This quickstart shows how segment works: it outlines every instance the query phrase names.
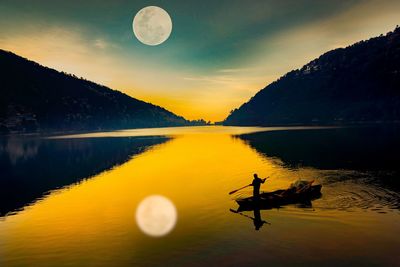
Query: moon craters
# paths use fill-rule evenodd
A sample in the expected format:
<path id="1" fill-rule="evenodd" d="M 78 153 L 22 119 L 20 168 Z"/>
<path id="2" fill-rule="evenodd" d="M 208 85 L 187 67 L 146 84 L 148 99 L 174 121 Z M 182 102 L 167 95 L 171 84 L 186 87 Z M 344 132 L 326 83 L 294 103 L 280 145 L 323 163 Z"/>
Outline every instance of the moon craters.
<path id="1" fill-rule="evenodd" d="M 133 30 L 134 34 L 139 41 L 147 45 L 154 46 L 158 45 L 166 41 L 169 37 L 172 31 L 172 22 L 170 17 L 168 13 L 163 9 L 159 7 L 153 6 L 147 6 L 139 11 L 135 16 L 133 20 Z"/>

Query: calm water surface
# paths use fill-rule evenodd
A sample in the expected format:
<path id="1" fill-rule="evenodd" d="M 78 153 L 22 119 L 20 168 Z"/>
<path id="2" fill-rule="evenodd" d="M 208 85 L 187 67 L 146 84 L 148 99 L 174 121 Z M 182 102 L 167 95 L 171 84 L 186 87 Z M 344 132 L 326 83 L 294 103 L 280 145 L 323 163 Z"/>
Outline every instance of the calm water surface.
<path id="1" fill-rule="evenodd" d="M 399 252 L 400 208 L 398 152 L 400 148 L 399 131 L 398 127 L 318 128 L 183 127 L 175 128 L 134 130 L 40 138 L 34 137 L 5 137 L 0 140 L 0 266 L 205 266 L 309 266 L 313 264 L 328 266 L 398 266 L 400 259 Z M 313 201 L 312 206 L 296 205 L 261 211 L 262 219 L 270 223 L 256 231 L 252 220 L 253 212 L 236 213 L 229 211 L 238 209 L 234 198 L 250 195 L 251 191 L 245 190 L 229 197 L 228 192 L 249 183 L 254 172 L 263 177 L 271 177 L 261 188 L 266 191 L 284 188 L 297 179 L 313 179 L 322 184 L 322 197 Z M 160 194 L 172 200 L 178 211 L 177 225 L 167 236 L 156 238 L 145 235 L 138 227 L 135 220 L 135 211 L 141 199 L 154 194 Z"/>

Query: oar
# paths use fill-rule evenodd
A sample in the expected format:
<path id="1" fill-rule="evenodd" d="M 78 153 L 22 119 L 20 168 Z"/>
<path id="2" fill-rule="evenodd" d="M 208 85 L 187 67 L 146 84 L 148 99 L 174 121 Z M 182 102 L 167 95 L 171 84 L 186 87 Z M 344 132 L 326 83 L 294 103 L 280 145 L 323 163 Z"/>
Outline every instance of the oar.
<path id="1" fill-rule="evenodd" d="M 252 184 L 248 184 L 250 185 L 247 185 L 238 189 L 234 190 L 230 192 L 229 193 L 230 196 L 232 194 L 247 187 L 252 186 Z"/>
<path id="2" fill-rule="evenodd" d="M 256 219 L 252 217 L 242 213 L 242 212 L 237 211 L 232 209 L 229 210 L 232 212 L 238 214 L 251 219 L 254 220 Z M 262 222 L 270 225 L 272 224 L 266 221 L 262 220 Z"/>
<path id="3" fill-rule="evenodd" d="M 234 193 L 247 187 L 252 186 L 252 184 L 248 184 L 250 185 L 247 185 L 238 189 L 234 190 L 230 192 L 229 191 L 229 195 L 230 195 Z M 265 183 L 265 180 L 269 178 L 269 175 L 268 177 L 263 179 Z"/>

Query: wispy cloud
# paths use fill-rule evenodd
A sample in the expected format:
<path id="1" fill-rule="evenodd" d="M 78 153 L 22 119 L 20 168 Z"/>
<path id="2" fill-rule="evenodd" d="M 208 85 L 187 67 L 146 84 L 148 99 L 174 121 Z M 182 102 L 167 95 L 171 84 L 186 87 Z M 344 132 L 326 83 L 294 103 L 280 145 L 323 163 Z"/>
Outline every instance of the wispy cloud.
<path id="1" fill-rule="evenodd" d="M 131 28 L 131 21 L 125 20 L 125 28 L 116 23 L 112 13 L 103 27 L 98 27 L 99 21 L 93 27 L 85 15 L 80 20 L 71 22 L 67 15 L 62 22 L 52 16 L 52 23 L 47 23 L 47 18 L 39 18 L 34 22 L 34 12 L 29 12 L 29 19 L 20 14 L 17 5 L 13 10 L 18 13 L 7 12 L 2 9 L 3 14 L 10 13 L 10 17 L 0 16 L 0 48 L 9 50 L 47 66 L 83 77 L 122 91 L 130 95 L 165 107 L 190 119 L 203 117 L 208 120 L 222 120 L 231 110 L 246 101 L 258 91 L 290 70 L 300 67 L 321 54 L 331 49 L 342 46 L 392 30 L 399 23 L 400 11 L 400 2 L 391 0 L 383 1 L 370 0 L 353 2 L 327 14 L 319 14 L 318 18 L 306 18 L 297 24 L 287 23 L 287 14 L 299 16 L 311 12 L 297 11 L 294 7 L 304 8 L 305 1 L 295 2 L 282 0 L 277 7 L 275 2 L 261 1 L 250 4 L 239 1 L 233 1 L 229 9 L 224 5 L 219 3 L 210 16 L 209 7 L 204 7 L 205 13 L 192 12 L 202 17 L 201 23 L 189 24 L 184 28 L 182 23 L 194 20 L 182 20 L 176 27 L 170 40 L 162 46 L 149 48 L 135 41 Z M 327 9 L 320 2 L 318 10 Z M 104 4 L 104 9 L 108 9 L 108 4 Z M 221 10 L 227 11 L 221 16 Z M 128 16 L 124 9 L 123 16 Z"/>
<path id="2" fill-rule="evenodd" d="M 95 39 L 94 42 L 94 46 L 101 49 L 105 49 L 110 46 L 109 45 L 104 39 L 103 39 Z"/>
<path id="3" fill-rule="evenodd" d="M 228 68 L 224 69 L 220 69 L 216 72 L 225 73 L 245 73 L 252 72 L 257 70 L 257 68 Z"/>
<path id="4" fill-rule="evenodd" d="M 298 68 L 324 53 L 335 48 L 344 47 L 358 41 L 367 39 L 387 32 L 394 29 L 399 22 L 400 12 L 400 1 L 386 1 L 383 3 L 380 1 L 371 0 L 367 1 L 363 1 L 342 12 L 329 17 L 321 18 L 319 21 L 300 24 L 295 27 L 270 35 L 266 35 L 264 39 L 247 47 L 244 52 L 246 55 L 246 64 L 237 68 L 247 68 L 248 65 L 263 68 L 265 73 L 278 78 L 290 70 Z"/>

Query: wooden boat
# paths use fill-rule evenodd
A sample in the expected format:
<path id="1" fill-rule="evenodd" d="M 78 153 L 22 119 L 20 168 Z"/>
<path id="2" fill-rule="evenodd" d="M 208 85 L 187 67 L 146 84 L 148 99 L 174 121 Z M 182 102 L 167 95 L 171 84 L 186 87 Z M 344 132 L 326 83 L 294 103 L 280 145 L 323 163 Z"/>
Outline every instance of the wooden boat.
<path id="1" fill-rule="evenodd" d="M 238 211 L 248 211 L 256 209 L 267 209 L 278 208 L 285 205 L 294 204 L 301 204 L 310 205 L 312 200 L 316 199 L 321 197 L 321 191 L 322 185 L 313 185 L 306 189 L 299 192 L 296 191 L 296 188 L 290 188 L 286 190 L 279 190 L 271 192 L 265 192 L 261 193 L 258 199 L 253 197 L 254 196 L 238 199 L 236 201 L 239 205 Z"/>

